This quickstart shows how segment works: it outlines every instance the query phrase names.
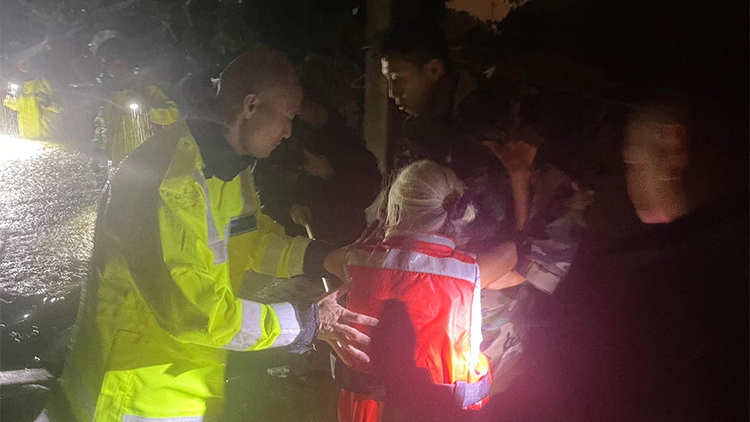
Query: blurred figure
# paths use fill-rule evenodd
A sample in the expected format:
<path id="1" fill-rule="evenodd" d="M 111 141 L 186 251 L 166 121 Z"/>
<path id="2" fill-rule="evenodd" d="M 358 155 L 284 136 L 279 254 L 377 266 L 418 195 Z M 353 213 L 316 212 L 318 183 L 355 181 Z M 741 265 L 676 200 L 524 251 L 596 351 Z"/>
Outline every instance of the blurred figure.
<path id="1" fill-rule="evenodd" d="M 732 124 L 722 118 L 722 113 L 678 97 L 671 96 L 658 99 L 633 115 L 627 128 L 622 160 L 626 163 L 628 195 L 640 220 L 646 224 L 659 225 L 654 232 L 664 254 L 649 266 L 650 277 L 641 273 L 632 276 L 651 281 L 652 302 L 635 306 L 632 324 L 648 341 L 633 342 L 631 351 L 626 356 L 640 367 L 623 380 L 627 391 L 626 399 L 638 402 L 636 415 L 657 420 L 697 421 L 702 420 L 729 420 L 748 416 L 748 257 L 747 136 L 732 132 Z M 746 170 L 733 174 L 734 162 L 741 162 Z"/>
<path id="2" fill-rule="evenodd" d="M 520 420 L 695 421 L 741 420 L 748 415 L 748 251 L 747 132 L 711 106 L 672 97 L 661 98 L 633 112 L 626 129 L 623 155 L 626 171 L 627 192 L 637 219 L 622 215 L 616 223 L 628 228 L 616 238 L 607 231 L 593 230 L 571 272 L 570 279 L 557 294 L 561 309 L 551 319 L 554 328 L 541 337 L 536 352 L 535 368 L 539 374 L 506 399 Z M 591 215 L 604 219 L 619 215 L 615 207 L 627 209 L 627 197 L 614 196 L 593 206 Z M 557 394 L 538 395 L 537 391 L 553 391 Z"/>
<path id="3" fill-rule="evenodd" d="M 136 74 L 127 43 L 118 37 L 104 42 L 98 47 L 96 54 L 102 59 L 107 90 L 105 104 L 100 107 L 97 119 L 96 146 L 106 151 L 111 162 L 116 165 L 132 152 L 160 128 L 176 122 L 179 116 L 177 105 L 156 85 L 147 81 L 143 76 Z"/>
<path id="4" fill-rule="evenodd" d="M 373 357 L 373 365 L 350 361 L 337 365 L 336 376 L 342 387 L 339 399 L 339 422 L 376 422 L 382 420 L 413 420 L 414 413 L 433 407 L 478 410 L 488 401 L 491 382 L 488 359 L 480 352 L 481 330 L 480 290 L 489 281 L 475 258 L 457 250 L 454 240 L 475 216 L 475 208 L 465 194 L 465 186 L 452 171 L 429 160 L 422 160 L 405 167 L 397 176 L 388 193 L 385 241 L 372 245 L 361 245 L 352 249 L 348 257 L 347 276 L 351 284 L 348 300 L 349 310 L 379 318 L 384 317 L 393 324 L 382 329 L 406 334 L 391 337 L 381 336 L 378 340 L 379 355 Z M 401 310 L 402 318 L 385 314 L 389 300 L 397 302 L 396 310 L 391 306 L 390 312 Z M 404 400 L 404 394 L 423 397 L 420 401 Z M 421 389 L 428 378 L 433 384 Z M 437 393 L 436 397 L 428 394 L 433 388 Z M 442 398 L 431 402 L 425 397 Z M 384 352 L 391 343 L 391 353 Z"/>
<path id="5" fill-rule="evenodd" d="M 60 139 L 60 115 L 62 108 L 55 92 L 50 82 L 41 75 L 40 69 L 33 67 L 28 59 L 22 59 L 16 64 L 19 72 L 19 80 L 9 82 L 4 102 L 5 107 L 17 112 L 17 118 L 19 135 L 24 138 L 42 140 L 53 140 Z"/>

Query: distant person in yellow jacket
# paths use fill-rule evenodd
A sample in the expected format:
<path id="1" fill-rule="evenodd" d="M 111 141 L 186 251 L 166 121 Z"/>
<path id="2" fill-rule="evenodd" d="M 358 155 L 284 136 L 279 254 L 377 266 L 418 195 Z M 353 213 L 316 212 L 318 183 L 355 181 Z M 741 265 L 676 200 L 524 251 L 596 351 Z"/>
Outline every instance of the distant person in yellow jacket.
<path id="1" fill-rule="evenodd" d="M 178 106 L 156 85 L 147 81 L 135 73 L 135 68 L 128 56 L 126 46 L 121 39 L 113 39 L 101 45 L 98 52 L 105 66 L 105 75 L 110 78 L 110 90 L 103 105 L 99 111 L 96 141 L 99 147 L 107 151 L 109 158 L 115 166 L 159 129 L 177 121 L 179 114 Z"/>
<path id="2" fill-rule="evenodd" d="M 23 81 L 9 83 L 8 91 L 3 104 L 9 109 L 17 112 L 17 118 L 19 135 L 24 138 L 42 140 L 52 140 L 59 137 L 61 105 L 57 100 L 51 84 L 46 78 L 33 76 L 30 63 L 25 58 L 18 62 L 17 67 L 23 77 Z"/>

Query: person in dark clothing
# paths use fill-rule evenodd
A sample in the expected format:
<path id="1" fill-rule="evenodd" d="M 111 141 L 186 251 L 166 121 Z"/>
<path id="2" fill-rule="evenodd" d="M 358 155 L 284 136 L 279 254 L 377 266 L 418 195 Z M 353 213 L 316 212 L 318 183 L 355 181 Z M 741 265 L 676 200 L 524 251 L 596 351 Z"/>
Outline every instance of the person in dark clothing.
<path id="1" fill-rule="evenodd" d="M 288 232 L 305 235 L 307 225 L 315 237 L 341 247 L 348 245 L 356 240 L 366 227 L 365 210 L 377 196 L 382 182 L 375 158 L 366 148 L 364 142 L 353 129 L 346 125 L 343 117 L 315 101 L 306 99 L 294 124 L 294 135 L 278 152 L 259 168 L 259 183 L 264 188 L 261 194 L 268 202 L 268 212 L 285 226 Z M 273 175 L 273 178 L 264 178 L 262 174 Z M 275 168 L 270 172 L 267 168 Z"/>
<path id="2" fill-rule="evenodd" d="M 518 262 L 482 295 L 484 350 L 493 365 L 494 393 L 507 387 L 516 375 L 516 363 L 521 355 L 523 337 L 531 317 L 567 274 L 585 225 L 583 212 L 593 199 L 593 193 L 544 159 L 546 141 L 518 119 L 510 100 L 492 95 L 467 73 L 454 69 L 449 59 L 447 42 L 444 33 L 433 25 L 420 22 L 411 22 L 390 30 L 380 46 L 382 71 L 388 83 L 390 97 L 407 116 L 391 139 L 397 145 L 391 160 L 393 169 L 397 169 L 415 160 L 430 159 L 450 167 L 467 184 L 469 194 L 478 209 L 477 218 L 459 241 L 465 250 L 480 254 L 479 261 L 492 259 L 496 247 L 510 247 L 517 251 Z M 501 162 L 499 151 L 514 144 L 516 140 L 539 147 L 540 153 L 529 168 L 519 172 L 513 171 Z"/>
<path id="3" fill-rule="evenodd" d="M 623 156 L 630 207 L 622 189 L 611 189 L 592 206 L 590 235 L 582 244 L 580 257 L 573 266 L 568 281 L 556 296 L 560 304 L 550 319 L 554 327 L 534 340 L 531 348 L 537 375 L 499 401 L 516 404 L 513 409 L 502 409 L 516 415 L 515 420 L 554 420 L 684 421 L 741 420 L 748 416 L 748 211 L 746 150 L 747 133 L 731 133 L 732 125 L 713 117 L 709 107 L 664 99 L 635 111 L 626 129 Z M 555 395 L 538 395 L 536 391 L 556 391 Z"/>

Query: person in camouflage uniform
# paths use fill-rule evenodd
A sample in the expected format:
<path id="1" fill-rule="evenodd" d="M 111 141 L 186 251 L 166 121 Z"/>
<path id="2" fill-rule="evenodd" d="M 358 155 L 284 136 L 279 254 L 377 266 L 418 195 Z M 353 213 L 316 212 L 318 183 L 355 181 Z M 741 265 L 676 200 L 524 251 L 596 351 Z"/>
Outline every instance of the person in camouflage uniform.
<path id="1" fill-rule="evenodd" d="M 585 226 L 584 211 L 593 200 L 593 191 L 580 185 L 545 159 L 545 140 L 521 122 L 512 100 L 491 95 L 471 75 L 451 68 L 445 35 L 440 29 L 430 24 L 411 22 L 392 29 L 384 38 L 380 47 L 382 70 L 389 86 L 389 95 L 398 107 L 408 115 L 401 124 L 394 124 L 390 139 L 395 145 L 390 164 L 393 171 L 418 159 L 431 159 L 450 167 L 463 179 L 478 210 L 477 218 L 460 242 L 465 250 L 484 254 L 503 242 L 515 242 L 518 259 L 514 269 L 482 292 L 483 337 L 482 350 L 489 357 L 493 370 L 493 394 L 504 390 L 517 375 L 523 346 L 523 337 L 548 296 L 553 293 L 568 271 L 574 257 Z M 506 148 L 511 145 L 523 145 L 522 149 Z"/>

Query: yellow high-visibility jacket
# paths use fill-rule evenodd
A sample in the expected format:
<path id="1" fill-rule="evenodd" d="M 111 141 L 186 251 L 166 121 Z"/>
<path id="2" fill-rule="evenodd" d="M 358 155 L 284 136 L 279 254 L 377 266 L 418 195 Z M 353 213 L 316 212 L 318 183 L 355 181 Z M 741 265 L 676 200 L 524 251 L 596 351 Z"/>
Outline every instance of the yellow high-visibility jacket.
<path id="1" fill-rule="evenodd" d="M 60 115 L 62 108 L 56 98 L 49 81 L 43 78 L 22 82 L 17 96 L 7 95 L 4 101 L 4 105 L 11 110 L 18 112 L 17 119 L 20 136 L 27 139 L 52 140 L 60 136 Z"/>
<path id="2" fill-rule="evenodd" d="M 124 158 L 135 150 L 153 134 L 152 124 L 167 126 L 176 122 L 179 116 L 178 106 L 156 85 L 147 85 L 139 87 L 137 83 L 133 89 L 122 90 L 111 93 L 103 108 L 103 122 L 105 129 L 105 134 L 102 140 L 102 148 L 108 150 L 110 158 L 114 164 L 118 164 Z"/>
<path id="3" fill-rule="evenodd" d="M 236 297 L 242 277 L 248 270 L 285 278 L 301 274 L 310 239 L 287 237 L 281 227 L 261 212 L 260 201 L 254 187 L 251 169 L 243 169 L 230 182 L 204 174 L 204 157 L 184 119 L 155 135 L 126 159 L 116 172 L 100 205 L 91 275 L 86 290 L 75 339 L 59 383 L 76 421 L 117 422 L 175 421 L 190 422 L 215 420 L 222 407 L 226 350 L 247 351 L 278 347 L 305 351 L 318 329 L 316 305 L 262 304 Z"/>

